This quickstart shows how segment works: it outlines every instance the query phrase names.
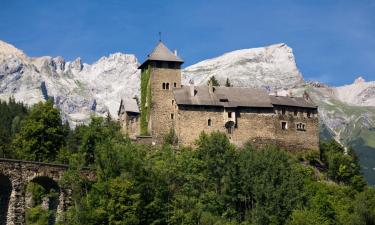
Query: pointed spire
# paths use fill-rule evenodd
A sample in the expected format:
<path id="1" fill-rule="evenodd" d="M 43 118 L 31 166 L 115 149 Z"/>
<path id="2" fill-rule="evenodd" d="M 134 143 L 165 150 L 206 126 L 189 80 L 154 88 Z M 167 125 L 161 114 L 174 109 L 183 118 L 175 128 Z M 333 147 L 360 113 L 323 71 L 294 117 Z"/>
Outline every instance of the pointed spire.
<path id="1" fill-rule="evenodd" d="M 141 68 L 145 65 L 146 65 L 148 61 L 159 61 L 176 62 L 183 63 L 183 61 L 180 57 L 176 55 L 167 48 L 162 41 L 159 41 L 157 45 L 153 50 L 148 56 L 148 57 L 145 61 L 139 68 Z"/>

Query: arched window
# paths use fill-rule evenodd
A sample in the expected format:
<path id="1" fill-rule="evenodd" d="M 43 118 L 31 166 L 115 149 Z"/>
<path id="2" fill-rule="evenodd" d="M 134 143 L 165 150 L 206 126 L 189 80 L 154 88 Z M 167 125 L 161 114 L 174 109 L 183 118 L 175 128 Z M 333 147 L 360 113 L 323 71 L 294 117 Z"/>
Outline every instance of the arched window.
<path id="1" fill-rule="evenodd" d="M 307 126 L 303 123 L 297 123 L 296 125 L 296 129 L 299 131 L 305 131 L 305 126 Z"/>
<path id="2" fill-rule="evenodd" d="M 178 87 L 177 86 L 177 83 L 175 81 L 174 83 L 174 88 Z"/>
<path id="3" fill-rule="evenodd" d="M 162 83 L 162 89 L 165 90 L 166 88 L 166 84 L 164 83 Z"/>
<path id="4" fill-rule="evenodd" d="M 208 126 L 210 126 L 212 125 L 212 123 L 211 119 L 208 119 L 208 124 L 207 122 Z"/>
<path id="5" fill-rule="evenodd" d="M 169 90 L 169 83 L 166 83 L 166 89 Z"/>

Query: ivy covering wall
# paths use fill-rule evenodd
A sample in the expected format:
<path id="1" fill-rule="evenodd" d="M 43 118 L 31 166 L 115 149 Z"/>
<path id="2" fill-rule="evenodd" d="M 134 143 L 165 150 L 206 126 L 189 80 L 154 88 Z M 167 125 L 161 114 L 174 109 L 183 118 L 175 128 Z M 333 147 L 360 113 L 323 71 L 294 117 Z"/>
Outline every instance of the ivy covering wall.
<path id="1" fill-rule="evenodd" d="M 150 73 L 150 68 L 146 68 L 148 69 L 143 70 L 141 74 L 141 108 L 140 129 L 140 134 L 143 135 L 149 135 L 148 127 L 149 117 L 150 119 L 151 101 L 151 94 Z"/>

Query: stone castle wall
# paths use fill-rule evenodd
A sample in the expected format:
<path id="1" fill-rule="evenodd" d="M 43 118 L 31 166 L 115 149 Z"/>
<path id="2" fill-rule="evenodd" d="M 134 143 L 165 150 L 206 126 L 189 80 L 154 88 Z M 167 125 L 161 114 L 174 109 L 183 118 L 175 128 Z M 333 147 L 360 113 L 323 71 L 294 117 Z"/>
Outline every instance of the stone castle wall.
<path id="1" fill-rule="evenodd" d="M 282 114 L 280 108 L 275 109 L 276 114 L 275 117 L 275 135 L 277 146 L 286 149 L 290 151 L 313 150 L 319 150 L 319 122 L 318 115 L 316 110 L 306 109 L 298 109 L 287 107 L 285 110 L 285 114 Z M 283 131 L 281 123 L 286 121 L 287 125 L 287 129 Z M 305 128 L 298 128 L 296 124 L 303 124 Z M 295 116 L 295 110 L 298 113 Z"/>
<path id="2" fill-rule="evenodd" d="M 131 139 L 136 139 L 140 132 L 140 119 L 139 114 L 135 115 L 130 114 L 132 113 L 126 112 L 119 116 L 119 121 L 121 125 L 121 128 L 123 133 L 128 135 Z"/>
<path id="3" fill-rule="evenodd" d="M 174 112 L 174 106 L 172 101 L 174 100 L 172 89 L 176 87 L 177 88 L 181 87 L 181 69 L 159 68 L 151 67 L 150 75 L 151 89 L 151 104 L 150 120 L 151 134 L 156 144 L 161 143 L 164 136 L 166 134 L 174 127 L 173 121 L 175 120 L 170 117 L 175 117 Z M 163 89 L 163 83 L 169 84 L 169 89 Z"/>
<path id="4" fill-rule="evenodd" d="M 184 145 L 193 146 L 195 141 L 199 136 L 202 131 L 209 133 L 213 131 L 218 131 L 226 133 L 231 142 L 238 146 L 242 146 L 248 142 L 252 145 L 257 148 L 268 146 L 276 146 L 291 151 L 319 150 L 318 121 L 316 110 L 308 119 L 306 110 L 293 108 L 289 108 L 285 110 L 285 115 L 281 114 L 281 110 L 254 108 L 245 108 L 236 110 L 234 119 L 236 123 L 235 128 L 229 133 L 224 124 L 228 121 L 227 114 L 228 112 L 221 108 L 198 106 L 180 106 L 176 111 L 176 131 L 180 145 Z M 304 129 L 297 129 L 297 124 L 304 124 Z M 282 129 L 282 122 L 286 122 L 286 129 Z M 293 115 L 295 110 L 298 111 L 297 116 Z M 211 126 L 208 125 L 209 118 L 211 121 Z"/>

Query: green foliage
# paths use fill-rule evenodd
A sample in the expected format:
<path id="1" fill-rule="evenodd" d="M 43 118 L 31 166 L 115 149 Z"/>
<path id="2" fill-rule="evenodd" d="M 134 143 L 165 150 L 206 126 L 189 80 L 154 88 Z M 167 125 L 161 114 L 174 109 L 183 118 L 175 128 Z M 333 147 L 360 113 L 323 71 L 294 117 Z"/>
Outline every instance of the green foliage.
<path id="1" fill-rule="evenodd" d="M 262 151 L 253 150 L 250 146 L 246 146 L 239 154 L 238 159 L 238 177 L 231 176 L 236 182 L 237 195 L 240 196 L 236 200 L 236 205 L 242 205 L 241 214 L 241 218 L 247 218 L 257 224 L 282 224 L 286 217 L 287 218 L 294 208 L 302 203 L 304 184 L 304 176 L 293 164 L 289 156 L 285 152 L 271 148 L 265 149 Z"/>
<path id="2" fill-rule="evenodd" d="M 347 154 L 345 153 L 345 149 L 339 144 L 333 140 L 326 142 L 321 143 L 321 157 L 323 162 L 325 162 L 328 168 L 327 174 L 329 178 L 336 182 L 347 184 L 350 184 L 358 190 L 362 190 L 365 185 L 362 177 L 360 173 L 360 168 L 357 161 L 357 157 L 353 150 L 349 149 Z"/>
<path id="3" fill-rule="evenodd" d="M 18 157 L 26 160 L 43 161 L 53 161 L 61 148 L 64 144 L 65 140 L 65 135 L 61 119 L 59 110 L 55 109 L 51 100 L 44 103 L 38 103 L 31 108 L 29 113 L 21 123 L 20 132 L 16 134 L 13 144 Z"/>
<path id="4" fill-rule="evenodd" d="M 141 76 L 141 106 L 140 127 L 140 131 L 141 135 L 148 135 L 148 123 L 150 115 L 151 105 L 151 93 L 150 72 L 150 68 L 143 70 Z"/>
<path id="5" fill-rule="evenodd" d="M 26 221 L 28 225 L 47 225 L 50 217 L 50 213 L 51 213 L 49 210 L 45 209 L 40 205 L 38 205 L 38 206 L 30 208 L 26 210 Z"/>
<path id="6" fill-rule="evenodd" d="M 296 210 L 292 213 L 290 221 L 286 224 L 291 225 L 329 225 L 330 223 L 323 217 L 318 213 L 314 211 L 310 210 Z"/>
<path id="7" fill-rule="evenodd" d="M 55 209 L 49 208 L 51 209 L 46 209 L 42 206 L 43 200 L 48 199 L 50 206 L 57 203 L 58 196 L 58 192 L 53 189 L 47 189 L 38 183 L 30 182 L 27 186 L 26 193 L 30 194 L 31 200 L 31 208 L 26 209 L 26 224 L 33 224 L 37 225 L 48 224 L 48 220 L 49 221 L 55 218 L 56 213 Z"/>
<path id="8" fill-rule="evenodd" d="M 178 138 L 176 134 L 174 129 L 170 129 L 170 131 L 166 134 L 165 135 L 163 138 L 164 145 L 165 144 L 172 145 L 176 145 L 178 142 Z"/>
<path id="9" fill-rule="evenodd" d="M 25 117 L 27 113 L 27 109 L 22 103 L 18 103 L 12 98 L 11 98 L 6 102 L 0 100 L 0 157 L 10 158 L 14 157 L 13 151 L 11 143 L 16 133 L 19 132 L 20 126 L 20 121 Z"/>
<path id="10" fill-rule="evenodd" d="M 210 78 L 207 83 L 208 86 L 211 82 L 212 86 L 220 86 L 220 84 L 216 78 L 217 77 L 214 76 L 210 77 Z"/>

